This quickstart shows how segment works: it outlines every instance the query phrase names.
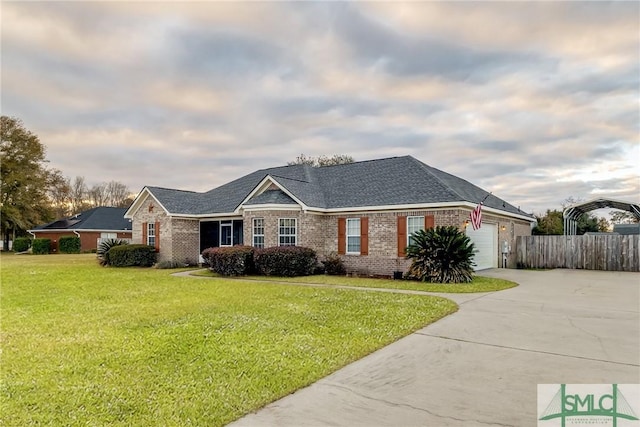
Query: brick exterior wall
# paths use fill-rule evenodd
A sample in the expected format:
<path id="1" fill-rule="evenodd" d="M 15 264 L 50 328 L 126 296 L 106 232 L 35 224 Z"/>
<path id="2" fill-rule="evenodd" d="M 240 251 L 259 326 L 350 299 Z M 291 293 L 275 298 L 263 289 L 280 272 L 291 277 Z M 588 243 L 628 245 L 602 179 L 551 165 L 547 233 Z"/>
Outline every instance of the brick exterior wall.
<path id="1" fill-rule="evenodd" d="M 145 244 L 148 242 L 143 242 L 143 235 L 142 224 L 160 222 L 159 236 L 155 236 L 159 241 L 158 262 L 167 261 L 171 261 L 186 262 L 190 264 L 196 264 L 198 261 L 199 249 L 199 220 L 171 218 L 164 211 L 153 199 L 147 195 L 143 201 L 140 208 L 136 211 L 132 220 L 132 243 Z"/>
<path id="2" fill-rule="evenodd" d="M 81 240 L 81 251 L 89 251 L 97 249 L 97 241 L 101 236 L 101 232 L 79 232 Z M 132 235 L 131 232 L 117 232 L 117 239 L 131 239 Z"/>
<path id="3" fill-rule="evenodd" d="M 349 274 L 392 276 L 394 271 L 406 271 L 410 265 L 410 261 L 398 256 L 398 242 L 397 225 L 399 216 L 433 216 L 435 225 L 453 225 L 461 227 L 464 221 L 463 217 L 468 217 L 468 211 L 465 215 L 464 211 L 447 209 L 448 210 L 419 210 L 388 212 L 362 213 L 350 215 L 338 215 L 330 217 L 330 223 L 328 228 L 327 239 L 330 243 L 330 252 L 337 252 L 338 232 L 338 218 L 352 218 L 369 217 L 369 223 L 368 239 L 369 243 L 369 255 L 361 256 L 348 254 L 340 256 Z"/>
<path id="4" fill-rule="evenodd" d="M 465 222 L 469 217 L 470 210 L 458 209 L 439 209 L 390 212 L 369 212 L 345 215 L 324 215 L 291 210 L 287 211 L 266 210 L 262 211 L 244 211 L 244 242 L 250 246 L 252 242 L 252 219 L 263 218 L 265 227 L 265 247 L 278 246 L 278 218 L 298 218 L 298 245 L 312 248 L 317 252 L 320 260 L 330 253 L 338 251 L 338 218 L 354 218 L 369 217 L 368 243 L 369 255 L 363 256 L 346 254 L 341 256 L 349 274 L 392 276 L 394 271 L 407 271 L 410 261 L 398 256 L 397 227 L 398 216 L 433 216 L 435 226 L 443 226 L 452 225 L 464 230 Z M 483 222 L 497 224 L 499 233 L 497 251 L 501 251 L 501 241 L 508 240 L 512 250 L 508 258 L 508 267 L 515 267 L 515 237 L 521 235 L 530 235 L 530 227 L 528 222 L 494 216 L 484 212 Z M 498 252 L 498 259 L 500 264 L 502 257 Z M 500 230 L 503 225 L 506 230 Z"/>
<path id="5" fill-rule="evenodd" d="M 292 210 L 245 210 L 243 214 L 243 238 L 246 245 L 253 245 L 253 218 L 264 218 L 264 231 L 265 247 L 278 246 L 278 218 L 297 218 L 297 245 L 309 247 L 316 251 L 320 260 L 330 253 L 338 253 L 338 218 L 358 218 L 365 217 L 369 218 L 368 241 L 368 255 L 364 256 L 346 254 L 341 256 L 348 272 L 352 274 L 392 276 L 394 271 L 407 271 L 410 262 L 402 257 L 398 257 L 397 224 L 399 216 L 433 216 L 435 226 L 453 225 L 463 230 L 471 209 L 447 209 L 413 210 L 390 212 L 365 212 L 346 215 L 334 214 L 322 214 Z M 192 263 L 198 262 L 200 234 L 199 220 L 170 218 L 148 195 L 135 214 L 132 223 L 133 243 L 142 243 L 142 224 L 160 222 L 160 249 L 157 261 L 171 260 Z M 497 257 L 500 266 L 502 260 L 501 249 L 501 241 L 507 241 L 511 247 L 511 252 L 508 256 L 508 267 L 515 267 L 515 237 L 522 235 L 531 235 L 529 222 L 497 216 L 483 211 L 483 222 L 496 224 L 498 229 Z"/>
<path id="6" fill-rule="evenodd" d="M 170 256 L 172 260 L 182 262 L 193 265 L 197 264 L 199 256 L 199 243 L 200 239 L 199 232 L 199 220 L 177 219 L 172 217 L 171 221 L 170 248 L 171 252 Z M 160 253 L 163 252 L 162 240 L 161 242 Z"/>
<path id="7" fill-rule="evenodd" d="M 36 238 L 43 238 L 50 239 L 51 241 L 50 253 L 59 253 L 59 239 L 66 236 L 77 237 L 77 234 L 71 231 L 61 231 L 59 232 L 34 232 Z M 79 232 L 81 243 L 81 252 L 88 252 L 97 249 L 97 239 L 101 237 L 101 232 L 83 232 Z M 117 234 L 118 238 L 127 239 L 131 239 L 132 235 L 131 232 L 118 232 Z"/>
<path id="8" fill-rule="evenodd" d="M 462 230 L 465 226 L 465 222 L 469 217 L 470 210 L 458 209 L 443 209 L 439 210 L 422 210 L 391 212 L 361 213 L 350 215 L 338 215 L 330 217 L 327 225 L 325 253 L 337 252 L 338 244 L 338 218 L 357 218 L 365 216 L 369 218 L 369 255 L 365 256 L 351 255 L 340 255 L 347 269 L 348 273 L 362 275 L 378 275 L 391 276 L 394 271 L 406 271 L 410 265 L 410 261 L 398 256 L 397 226 L 398 216 L 433 216 L 435 226 L 456 226 Z M 483 212 L 483 222 L 498 224 L 498 242 L 497 246 L 499 265 L 502 259 L 501 250 L 501 241 L 506 240 L 511 246 L 511 252 L 508 257 L 508 267 L 515 267 L 515 236 L 531 234 L 529 222 L 504 218 L 488 214 Z M 504 224 L 505 230 L 500 230 Z"/>
<path id="9" fill-rule="evenodd" d="M 61 232 L 38 232 L 34 233 L 35 238 L 50 239 L 51 242 L 50 247 L 50 253 L 59 253 L 59 245 L 58 240 L 62 237 L 70 236 L 77 237 L 75 233 L 67 231 Z"/>

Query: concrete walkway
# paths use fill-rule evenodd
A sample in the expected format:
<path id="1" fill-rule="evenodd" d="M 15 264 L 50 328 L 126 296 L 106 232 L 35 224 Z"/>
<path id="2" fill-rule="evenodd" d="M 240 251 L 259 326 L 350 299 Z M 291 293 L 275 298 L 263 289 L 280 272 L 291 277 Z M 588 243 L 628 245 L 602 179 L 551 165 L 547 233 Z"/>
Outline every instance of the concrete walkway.
<path id="1" fill-rule="evenodd" d="M 457 300 L 460 305 L 459 311 L 364 358 L 307 387 L 231 424 L 235 427 L 254 426 L 535 426 L 537 422 L 537 384 L 582 383 L 640 383 L 640 274 L 573 270 L 532 271 L 512 270 L 490 270 L 482 274 L 517 281 L 520 287 L 489 294 L 446 294 L 447 298 Z"/>

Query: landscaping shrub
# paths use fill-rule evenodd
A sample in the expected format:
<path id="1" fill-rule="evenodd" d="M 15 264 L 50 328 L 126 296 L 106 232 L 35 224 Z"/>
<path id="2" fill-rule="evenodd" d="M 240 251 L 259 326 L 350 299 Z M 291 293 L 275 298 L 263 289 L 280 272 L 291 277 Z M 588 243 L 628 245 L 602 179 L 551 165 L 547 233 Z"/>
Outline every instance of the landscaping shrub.
<path id="1" fill-rule="evenodd" d="M 256 250 L 254 258 L 255 266 L 259 274 L 270 276 L 286 276 L 290 277 L 312 275 L 317 264 L 317 257 L 315 251 L 309 248 L 296 246 L 284 246 L 282 247 L 273 247 Z"/>
<path id="2" fill-rule="evenodd" d="M 109 265 L 109 261 L 106 255 L 111 248 L 116 246 L 127 245 L 128 241 L 120 239 L 107 239 L 102 241 L 98 247 L 95 252 L 97 256 L 98 262 L 103 266 Z"/>
<path id="3" fill-rule="evenodd" d="M 346 269 L 341 258 L 337 253 L 334 252 L 326 256 L 326 259 L 321 263 L 324 265 L 326 274 L 331 275 L 346 275 Z"/>
<path id="4" fill-rule="evenodd" d="M 35 254 L 48 254 L 50 253 L 51 241 L 50 239 L 40 238 L 38 238 L 33 240 L 32 245 L 32 253 Z"/>
<path id="5" fill-rule="evenodd" d="M 254 257 L 254 248 L 249 246 L 239 246 L 211 248 L 205 249 L 202 253 L 203 257 L 211 270 L 219 274 L 227 276 L 234 276 L 251 274 L 255 271 L 253 259 Z"/>
<path id="6" fill-rule="evenodd" d="M 140 266 L 145 267 L 149 267 L 155 264 L 157 255 L 153 246 L 138 244 L 126 245 L 120 245 L 112 247 L 105 255 L 107 264 L 116 267 Z"/>
<path id="7" fill-rule="evenodd" d="M 446 283 L 464 283 L 472 281 L 473 265 L 472 259 L 474 252 L 474 246 L 469 237 L 455 226 L 441 226 L 425 230 L 420 230 L 413 234 L 413 243 L 406 249 L 406 258 L 413 260 L 406 278 L 427 282 Z"/>
<path id="8" fill-rule="evenodd" d="M 14 252 L 23 252 L 28 251 L 28 250 L 32 245 L 32 239 L 27 237 L 20 237 L 15 239 L 13 243 L 13 247 L 12 248 Z"/>
<path id="9" fill-rule="evenodd" d="M 59 238 L 59 249 L 60 253 L 75 254 L 80 253 L 81 245 L 81 241 L 79 237 L 75 236 L 64 236 Z"/>

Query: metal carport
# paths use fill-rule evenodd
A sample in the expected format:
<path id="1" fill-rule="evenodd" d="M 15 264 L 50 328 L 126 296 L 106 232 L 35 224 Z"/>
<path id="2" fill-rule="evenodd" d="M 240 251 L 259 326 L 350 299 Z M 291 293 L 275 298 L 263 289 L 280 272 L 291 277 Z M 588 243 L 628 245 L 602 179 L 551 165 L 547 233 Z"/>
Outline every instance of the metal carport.
<path id="1" fill-rule="evenodd" d="M 586 202 L 582 202 L 568 207 L 563 211 L 564 231 L 564 235 L 575 235 L 577 232 L 577 221 L 581 215 L 594 210 L 605 208 L 612 208 L 630 212 L 640 221 L 640 205 L 625 201 L 601 198 L 597 198 Z"/>

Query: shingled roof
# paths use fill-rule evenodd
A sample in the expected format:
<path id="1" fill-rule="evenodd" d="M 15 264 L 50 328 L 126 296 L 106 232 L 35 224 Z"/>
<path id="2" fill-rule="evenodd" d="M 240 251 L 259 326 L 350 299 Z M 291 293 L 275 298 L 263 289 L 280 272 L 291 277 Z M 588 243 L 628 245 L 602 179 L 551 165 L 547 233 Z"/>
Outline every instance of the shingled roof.
<path id="1" fill-rule="evenodd" d="M 29 231 L 44 231 L 85 230 L 116 231 L 132 230 L 130 220 L 123 218 L 127 208 L 105 207 L 96 207 L 70 217 L 54 221 L 37 227 Z"/>
<path id="2" fill-rule="evenodd" d="M 234 212 L 240 205 L 268 176 L 296 199 L 309 208 L 324 209 L 341 209 L 426 204 L 465 202 L 476 204 L 486 198 L 484 205 L 504 212 L 532 218 L 530 214 L 525 213 L 503 200 L 478 187 L 462 179 L 427 165 L 410 156 L 403 156 L 322 167 L 314 167 L 307 165 L 295 165 L 264 169 L 257 171 L 204 193 L 199 193 L 155 187 L 146 187 L 171 215 L 202 215 Z M 251 205 L 268 203 L 289 204 L 294 200 L 281 191 L 277 193 L 266 193 L 256 194 L 246 203 Z"/>

